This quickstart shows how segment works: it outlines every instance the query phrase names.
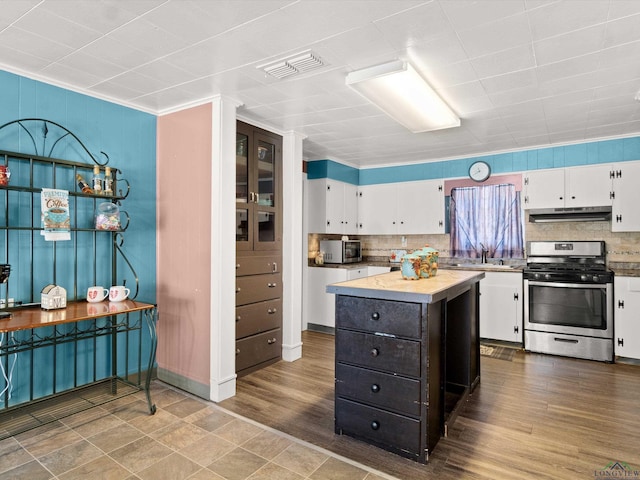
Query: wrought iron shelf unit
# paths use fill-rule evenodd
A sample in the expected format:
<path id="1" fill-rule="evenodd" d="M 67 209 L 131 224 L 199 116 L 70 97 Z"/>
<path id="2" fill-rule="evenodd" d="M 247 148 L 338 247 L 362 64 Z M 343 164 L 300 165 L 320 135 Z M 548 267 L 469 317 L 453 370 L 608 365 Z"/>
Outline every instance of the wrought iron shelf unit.
<path id="1" fill-rule="evenodd" d="M 83 409 L 120 397 L 124 393 L 145 390 L 150 413 L 156 413 L 149 392 L 149 383 L 155 362 L 157 309 L 155 305 L 136 301 L 139 290 L 138 275 L 123 250 L 124 236 L 130 222 L 129 213 L 119 208 L 130 193 L 130 185 L 117 168 L 110 167 L 114 186 L 112 196 L 79 192 L 75 175 L 80 174 L 89 181 L 97 164 L 103 173 L 109 161 L 108 154 L 100 152 L 107 160 L 101 163 L 73 133 L 57 123 L 44 119 L 30 118 L 13 121 L 0 126 L 0 145 L 19 144 L 21 152 L 0 150 L 0 166 L 8 167 L 11 177 L 0 185 L 0 264 L 11 264 L 10 276 L 0 287 L 0 316 L 0 321 L 0 435 L 17 433 L 42 424 L 42 418 L 56 420 L 50 413 L 34 414 L 33 408 L 48 408 L 51 402 L 71 402 L 69 395 L 81 394 Z M 43 187 L 68 191 L 69 217 L 69 241 L 46 241 L 42 224 L 40 198 Z M 131 296 L 120 304 L 105 302 L 94 304 L 85 301 L 86 288 L 95 285 L 120 285 L 130 279 Z M 48 284 L 62 285 L 67 289 L 67 309 L 40 310 L 41 289 Z M 96 209 L 102 201 L 118 205 L 121 221 L 120 228 L 106 230 L 95 228 Z M 59 159 L 53 156 L 55 150 L 62 150 L 80 158 L 86 158 L 88 162 Z M 106 392 L 99 390 L 95 398 L 89 399 L 81 393 L 94 391 L 107 384 Z M 22 152 L 24 146 L 32 143 L 33 154 Z M 37 423 L 20 419 L 27 418 L 38 418 Z M 120 276 L 119 267 L 127 271 Z M 78 409 L 70 409 L 68 414 L 75 413 Z"/>

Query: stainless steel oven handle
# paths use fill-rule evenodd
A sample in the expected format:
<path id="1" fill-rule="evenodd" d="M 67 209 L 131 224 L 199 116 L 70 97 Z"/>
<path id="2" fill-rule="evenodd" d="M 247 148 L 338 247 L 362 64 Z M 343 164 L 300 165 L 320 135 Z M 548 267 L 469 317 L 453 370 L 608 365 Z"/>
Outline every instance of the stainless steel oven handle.
<path id="1" fill-rule="evenodd" d="M 571 288 L 599 289 L 605 288 L 612 283 L 593 284 L 589 284 L 552 282 L 548 282 L 528 281 L 528 286 L 544 286 L 548 287 Z"/>
<path id="2" fill-rule="evenodd" d="M 559 342 L 569 343 L 573 343 L 575 344 L 579 343 L 579 340 L 575 339 L 571 339 L 558 337 L 554 337 L 554 341 Z"/>

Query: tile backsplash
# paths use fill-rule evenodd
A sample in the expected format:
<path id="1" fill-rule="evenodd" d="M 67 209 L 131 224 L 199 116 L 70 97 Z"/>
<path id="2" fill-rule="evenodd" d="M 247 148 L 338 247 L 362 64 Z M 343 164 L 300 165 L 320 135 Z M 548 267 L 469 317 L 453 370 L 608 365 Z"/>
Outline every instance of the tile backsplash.
<path id="1" fill-rule="evenodd" d="M 640 232 L 611 232 L 610 222 L 566 222 L 537 224 L 526 222 L 525 227 L 525 241 L 554 240 L 567 241 L 576 240 L 602 240 L 606 241 L 607 257 L 608 262 L 629 262 L 636 263 L 640 262 Z M 405 249 L 409 251 L 428 245 L 438 250 L 441 257 L 449 257 L 449 242 L 450 238 L 448 234 L 432 235 L 352 235 L 351 238 L 358 238 L 362 241 L 363 257 L 389 257 L 391 250 L 398 249 Z M 340 239 L 341 235 L 310 234 L 308 247 L 309 251 L 309 258 L 314 258 L 318 251 L 320 239 Z M 406 247 L 402 243 L 403 236 L 406 240 Z"/>

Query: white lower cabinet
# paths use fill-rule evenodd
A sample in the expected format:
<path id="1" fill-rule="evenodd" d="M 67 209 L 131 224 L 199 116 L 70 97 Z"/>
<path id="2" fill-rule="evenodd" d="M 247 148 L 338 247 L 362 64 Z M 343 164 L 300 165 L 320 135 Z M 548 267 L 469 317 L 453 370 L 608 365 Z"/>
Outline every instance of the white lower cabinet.
<path id="1" fill-rule="evenodd" d="M 629 358 L 640 359 L 640 277 L 625 277 L 622 276 L 614 278 L 614 293 L 615 298 L 614 309 L 614 351 L 616 356 Z"/>
<path id="2" fill-rule="evenodd" d="M 522 343 L 523 339 L 523 281 L 521 272 L 494 272 L 486 271 L 485 278 L 480 281 L 480 338 Z"/>
<path id="3" fill-rule="evenodd" d="M 307 326 L 311 325 L 310 329 L 326 327 L 331 330 L 335 325 L 335 295 L 326 293 L 326 286 L 329 284 L 385 273 L 390 271 L 390 267 L 384 267 L 364 266 L 355 268 L 312 267 L 308 267 L 307 284 L 306 304 L 304 308 L 305 316 Z"/>

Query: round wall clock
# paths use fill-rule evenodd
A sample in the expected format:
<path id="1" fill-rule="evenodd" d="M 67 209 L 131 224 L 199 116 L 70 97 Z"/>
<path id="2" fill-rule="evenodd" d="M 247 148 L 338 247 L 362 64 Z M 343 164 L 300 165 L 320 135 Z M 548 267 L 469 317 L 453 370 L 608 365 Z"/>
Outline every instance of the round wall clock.
<path id="1" fill-rule="evenodd" d="M 488 179 L 491 173 L 491 168 L 486 162 L 482 161 L 476 161 L 470 166 L 469 171 L 469 177 L 473 180 L 477 182 L 482 182 Z"/>

